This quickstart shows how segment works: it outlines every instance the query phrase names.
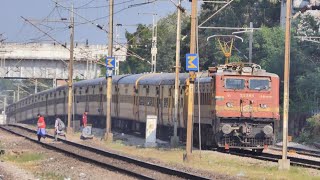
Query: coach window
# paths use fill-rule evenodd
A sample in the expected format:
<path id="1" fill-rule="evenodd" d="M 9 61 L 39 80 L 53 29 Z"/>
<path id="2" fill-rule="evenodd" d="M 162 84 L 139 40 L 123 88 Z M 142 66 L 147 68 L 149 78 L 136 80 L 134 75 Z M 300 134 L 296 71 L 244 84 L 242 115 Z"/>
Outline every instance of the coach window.
<path id="1" fill-rule="evenodd" d="M 249 89 L 252 90 L 269 90 L 270 86 L 269 88 L 269 84 L 270 84 L 268 79 L 250 79 L 249 82 Z"/>
<path id="2" fill-rule="evenodd" d="M 228 89 L 244 89 L 245 85 L 245 81 L 244 79 L 228 78 L 225 81 L 225 88 Z"/>

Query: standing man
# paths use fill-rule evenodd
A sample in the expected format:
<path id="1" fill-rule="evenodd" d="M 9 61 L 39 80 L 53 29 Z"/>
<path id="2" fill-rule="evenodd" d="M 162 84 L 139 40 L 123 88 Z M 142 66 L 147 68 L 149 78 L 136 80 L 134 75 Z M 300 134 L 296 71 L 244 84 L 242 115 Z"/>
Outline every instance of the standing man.
<path id="1" fill-rule="evenodd" d="M 82 125 L 84 129 L 87 125 L 87 112 L 86 110 L 83 114 L 82 119 Z"/>
<path id="2" fill-rule="evenodd" d="M 41 137 L 45 138 L 46 132 L 45 127 L 46 129 L 46 124 L 44 118 L 41 114 L 38 114 L 37 117 L 38 117 L 38 121 L 37 124 L 38 128 L 37 133 L 38 141 L 40 141 Z"/>

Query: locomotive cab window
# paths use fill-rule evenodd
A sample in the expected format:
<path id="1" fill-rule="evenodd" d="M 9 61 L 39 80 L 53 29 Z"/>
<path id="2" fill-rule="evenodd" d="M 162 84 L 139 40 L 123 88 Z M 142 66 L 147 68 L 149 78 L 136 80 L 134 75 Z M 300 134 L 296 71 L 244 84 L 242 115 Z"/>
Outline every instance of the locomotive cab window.
<path id="1" fill-rule="evenodd" d="M 249 89 L 252 90 L 269 90 L 270 86 L 269 84 L 269 80 L 267 79 L 250 79 L 249 82 Z"/>
<path id="2" fill-rule="evenodd" d="M 228 89 L 244 89 L 245 85 L 245 80 L 243 79 L 229 78 L 225 80 L 225 88 Z"/>

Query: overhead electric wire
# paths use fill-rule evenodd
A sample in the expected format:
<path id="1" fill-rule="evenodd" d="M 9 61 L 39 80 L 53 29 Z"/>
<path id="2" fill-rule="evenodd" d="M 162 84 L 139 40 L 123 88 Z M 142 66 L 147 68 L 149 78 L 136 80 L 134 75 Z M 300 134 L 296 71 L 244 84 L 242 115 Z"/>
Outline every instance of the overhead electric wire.
<path id="1" fill-rule="evenodd" d="M 77 9 L 90 9 L 105 8 L 110 6 L 108 5 L 100 5 L 102 6 L 98 6 L 84 7 L 81 8 L 81 7 L 74 8 Z M 114 7 L 115 6 L 131 2 L 136 1 L 134 0 L 128 0 L 126 1 L 121 2 L 117 3 L 114 3 Z"/>

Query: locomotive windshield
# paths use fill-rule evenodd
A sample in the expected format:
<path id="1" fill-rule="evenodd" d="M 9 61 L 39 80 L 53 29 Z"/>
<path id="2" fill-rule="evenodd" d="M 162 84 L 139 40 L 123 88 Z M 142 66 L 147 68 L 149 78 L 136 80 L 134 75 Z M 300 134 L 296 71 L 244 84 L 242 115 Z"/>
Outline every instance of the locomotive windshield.
<path id="1" fill-rule="evenodd" d="M 249 84 L 249 89 L 254 90 L 268 90 L 269 88 L 269 80 L 265 79 L 250 79 Z"/>
<path id="2" fill-rule="evenodd" d="M 245 81 L 246 80 L 242 79 L 228 78 L 230 79 L 226 79 L 225 84 L 225 88 L 228 89 L 244 89 L 245 85 Z"/>

